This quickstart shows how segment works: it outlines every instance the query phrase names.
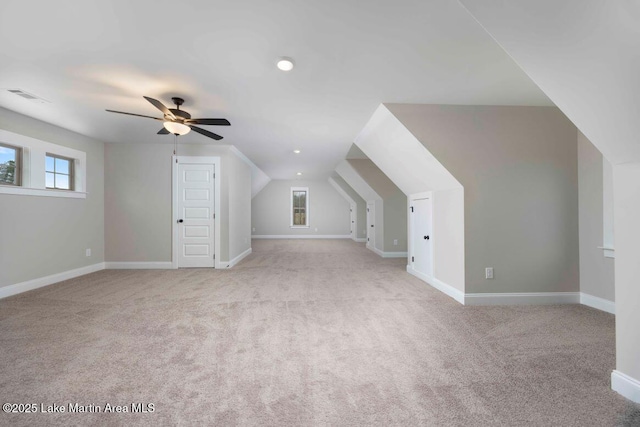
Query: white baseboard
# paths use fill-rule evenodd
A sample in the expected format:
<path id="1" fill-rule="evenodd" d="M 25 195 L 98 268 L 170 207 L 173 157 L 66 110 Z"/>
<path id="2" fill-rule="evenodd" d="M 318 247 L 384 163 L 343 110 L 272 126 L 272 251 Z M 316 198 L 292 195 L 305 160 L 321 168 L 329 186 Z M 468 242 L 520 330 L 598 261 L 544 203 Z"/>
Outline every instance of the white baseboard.
<path id="1" fill-rule="evenodd" d="M 619 371 L 613 370 L 611 376 L 611 388 L 618 393 L 628 399 L 636 403 L 640 403 L 640 381 L 637 380 Z"/>
<path id="2" fill-rule="evenodd" d="M 252 253 L 252 248 L 248 248 L 248 249 L 230 261 L 222 261 L 220 262 L 221 266 L 217 268 L 224 269 L 231 268 L 235 266 L 237 264 L 243 259 Z"/>
<path id="3" fill-rule="evenodd" d="M 411 265 L 407 265 L 407 272 L 412 275 L 424 281 L 433 287 L 437 289 L 462 304 L 464 304 L 464 293 L 450 285 L 443 282 L 435 278 L 414 270 Z"/>
<path id="4" fill-rule="evenodd" d="M 578 304 L 580 301 L 580 292 L 536 292 L 534 293 L 467 293 L 464 297 L 464 305 L 537 305 L 560 304 Z"/>
<path id="5" fill-rule="evenodd" d="M 105 262 L 105 268 L 108 269 L 173 269 L 172 262 L 168 261 L 169 262 Z"/>
<path id="6" fill-rule="evenodd" d="M 252 235 L 252 239 L 351 239 L 351 235 Z"/>
<path id="7" fill-rule="evenodd" d="M 593 308 L 613 314 L 615 314 L 615 302 L 584 293 L 580 292 L 580 304 L 586 305 Z"/>
<path id="8" fill-rule="evenodd" d="M 368 246 L 368 248 L 375 252 L 377 254 L 384 258 L 407 258 L 408 254 L 407 252 L 385 252 L 377 248 Z"/>
<path id="9" fill-rule="evenodd" d="M 357 238 L 353 239 L 355 242 L 362 243 L 366 242 L 366 238 Z"/>
<path id="10" fill-rule="evenodd" d="M 99 263 L 43 277 L 3 287 L 0 288 L 0 299 L 53 284 L 59 282 L 103 270 L 105 267 L 105 263 Z"/>

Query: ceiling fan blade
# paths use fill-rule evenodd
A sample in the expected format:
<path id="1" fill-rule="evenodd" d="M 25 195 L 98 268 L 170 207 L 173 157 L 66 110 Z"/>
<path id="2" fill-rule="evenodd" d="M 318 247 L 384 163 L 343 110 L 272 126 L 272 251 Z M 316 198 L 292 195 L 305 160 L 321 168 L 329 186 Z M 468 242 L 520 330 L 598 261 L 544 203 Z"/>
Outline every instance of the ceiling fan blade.
<path id="1" fill-rule="evenodd" d="M 230 124 L 229 120 L 218 118 L 200 118 L 196 119 L 189 119 L 184 122 L 188 124 L 206 125 L 229 126 Z"/>
<path id="2" fill-rule="evenodd" d="M 174 114 L 163 104 L 159 101 L 155 99 L 145 96 L 144 97 L 144 98 L 167 116 L 171 118 L 172 120 L 176 120 L 176 118 Z"/>
<path id="3" fill-rule="evenodd" d="M 170 133 L 167 129 L 163 127 L 160 131 L 157 132 L 157 134 L 161 135 L 165 135 Z"/>
<path id="4" fill-rule="evenodd" d="M 188 126 L 194 131 L 208 137 L 216 140 L 220 140 L 224 138 L 223 137 L 214 133 L 208 131 L 204 129 L 191 125 Z"/>
<path id="5" fill-rule="evenodd" d="M 140 117 L 149 118 L 160 121 L 163 121 L 163 119 L 150 116 L 143 115 L 125 112 L 117 111 L 108 109 L 104 111 L 115 113 L 127 115 Z"/>

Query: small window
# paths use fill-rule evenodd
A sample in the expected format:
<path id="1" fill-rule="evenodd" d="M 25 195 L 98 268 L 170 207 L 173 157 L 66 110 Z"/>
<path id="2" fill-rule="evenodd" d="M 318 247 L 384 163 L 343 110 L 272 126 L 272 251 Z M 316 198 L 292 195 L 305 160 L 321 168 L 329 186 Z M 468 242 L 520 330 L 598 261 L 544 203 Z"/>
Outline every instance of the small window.
<path id="1" fill-rule="evenodd" d="M 47 153 L 45 162 L 46 164 L 46 188 L 50 189 L 73 190 L 74 177 L 73 170 L 73 166 L 74 162 L 73 159 Z"/>
<path id="2" fill-rule="evenodd" d="M 291 190 L 291 227 L 309 227 L 309 195 L 308 188 L 293 187 Z"/>
<path id="3" fill-rule="evenodd" d="M 21 148 L 1 143 L 0 144 L 0 185 L 8 185 L 21 186 Z"/>

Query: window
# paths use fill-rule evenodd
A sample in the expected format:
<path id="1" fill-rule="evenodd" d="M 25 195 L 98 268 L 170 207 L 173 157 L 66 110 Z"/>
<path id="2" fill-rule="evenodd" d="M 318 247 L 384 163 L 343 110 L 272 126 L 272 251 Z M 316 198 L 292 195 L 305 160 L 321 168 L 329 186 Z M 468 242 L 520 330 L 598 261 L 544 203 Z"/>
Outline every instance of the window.
<path id="1" fill-rule="evenodd" d="M 86 152 L 0 129 L 0 175 L 0 195 L 5 194 L 50 197 L 86 199 L 87 195 L 86 191 L 87 157 Z"/>
<path id="2" fill-rule="evenodd" d="M 294 228 L 298 227 L 303 228 L 309 228 L 309 193 L 308 188 L 298 187 L 291 187 L 291 222 L 290 226 Z"/>
<path id="3" fill-rule="evenodd" d="M 21 186 L 21 148 L 1 143 L 0 144 L 0 185 L 8 185 Z"/>
<path id="4" fill-rule="evenodd" d="M 74 179 L 73 172 L 73 159 L 47 153 L 45 162 L 46 166 L 46 188 L 52 189 L 73 190 L 73 183 Z"/>

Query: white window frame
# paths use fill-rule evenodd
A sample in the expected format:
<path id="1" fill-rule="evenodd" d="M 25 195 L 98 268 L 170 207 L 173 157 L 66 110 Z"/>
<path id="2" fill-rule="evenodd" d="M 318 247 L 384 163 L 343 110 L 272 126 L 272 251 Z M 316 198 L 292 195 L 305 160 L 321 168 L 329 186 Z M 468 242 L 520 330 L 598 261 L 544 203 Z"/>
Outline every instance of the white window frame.
<path id="1" fill-rule="evenodd" d="M 22 172 L 23 166 L 22 157 L 23 148 L 14 145 L 8 144 L 0 140 L 0 148 L 4 148 L 11 149 L 15 150 L 16 154 L 15 162 L 16 164 L 15 169 L 17 172 L 16 183 L 0 183 L 0 186 L 8 186 L 13 188 L 22 187 Z"/>
<path id="2" fill-rule="evenodd" d="M 310 195 L 308 187 L 291 187 L 290 192 L 289 210 L 290 214 L 290 228 L 304 228 L 302 229 L 310 228 L 310 214 L 309 210 L 310 202 Z M 306 225 L 294 225 L 293 202 L 293 194 L 297 191 L 305 191 L 306 193 L 305 215 L 306 221 Z"/>
<path id="3" fill-rule="evenodd" d="M 0 185 L 0 194 L 72 198 L 86 198 L 86 152 L 59 145 L 0 129 L 0 142 L 22 149 L 21 158 L 20 178 L 21 186 Z M 73 160 L 73 190 L 47 189 L 46 184 L 45 160 L 48 153 Z"/>

